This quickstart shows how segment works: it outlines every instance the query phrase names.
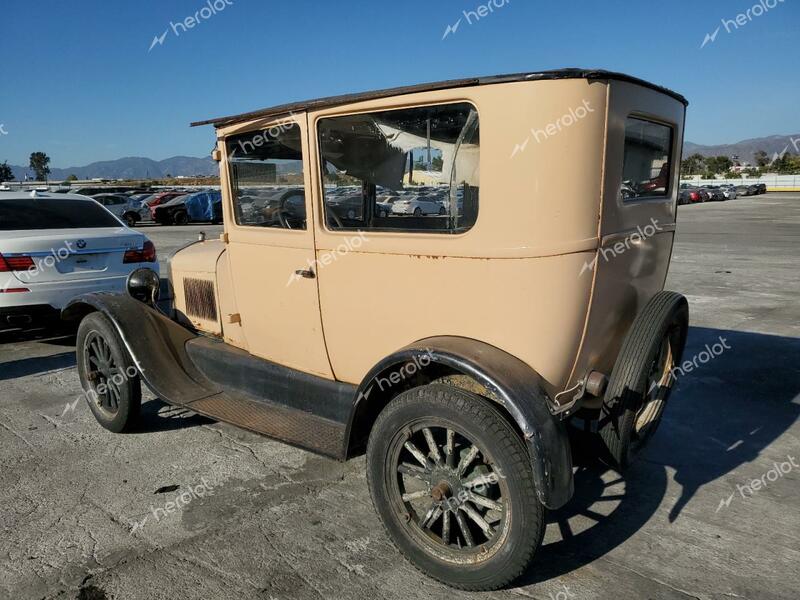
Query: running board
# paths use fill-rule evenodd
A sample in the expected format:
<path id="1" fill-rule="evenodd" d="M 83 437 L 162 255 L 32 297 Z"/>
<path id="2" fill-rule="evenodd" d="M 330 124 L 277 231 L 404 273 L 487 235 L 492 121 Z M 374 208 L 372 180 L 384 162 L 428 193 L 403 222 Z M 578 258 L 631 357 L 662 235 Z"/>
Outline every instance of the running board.
<path id="1" fill-rule="evenodd" d="M 289 408 L 261 400 L 257 400 L 225 392 L 194 401 L 184 406 L 189 410 L 269 437 L 285 443 L 343 461 L 346 457 L 345 441 L 346 425 L 303 411 Z"/>

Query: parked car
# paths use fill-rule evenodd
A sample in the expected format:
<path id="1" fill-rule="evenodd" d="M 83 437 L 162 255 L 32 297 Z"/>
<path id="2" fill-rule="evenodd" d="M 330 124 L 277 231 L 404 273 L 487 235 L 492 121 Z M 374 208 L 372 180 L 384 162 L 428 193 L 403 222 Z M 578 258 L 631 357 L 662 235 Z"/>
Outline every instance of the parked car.
<path id="1" fill-rule="evenodd" d="M 132 271 L 145 266 L 158 273 L 155 247 L 145 236 L 124 226 L 115 215 L 89 197 L 69 194 L 33 192 L 0 192 L 0 328 L 24 326 L 36 319 L 54 316 L 75 297 L 92 292 L 111 292 L 124 293 L 127 278 Z"/>
<path id="2" fill-rule="evenodd" d="M 709 185 L 702 188 L 707 192 L 709 201 L 722 201 L 726 200 L 726 197 L 722 190 L 718 187 L 713 185 Z"/>
<path id="3" fill-rule="evenodd" d="M 178 196 L 164 203 L 151 208 L 155 222 L 164 225 L 185 225 L 191 222 L 208 222 L 215 224 L 222 222 L 221 192 L 213 191 L 211 192 L 199 192 Z"/>
<path id="4" fill-rule="evenodd" d="M 446 214 L 446 210 L 440 198 L 437 196 L 426 194 L 421 194 L 406 198 L 402 198 L 392 203 L 392 214 L 399 215 L 412 215 L 417 217 L 428 215 L 442 215 Z"/>
<path id="5" fill-rule="evenodd" d="M 697 203 L 701 203 L 704 202 L 707 195 L 701 190 L 697 188 L 687 187 L 681 186 L 678 197 L 678 204 L 681 205 Z"/>
<path id="6" fill-rule="evenodd" d="M 730 184 L 725 184 L 720 186 L 720 189 L 725 196 L 726 199 L 736 199 L 738 196 L 735 185 Z"/>
<path id="7" fill-rule="evenodd" d="M 165 203 L 179 196 L 186 195 L 186 192 L 170 191 L 157 193 L 146 201 L 147 206 L 151 208 L 151 209 L 157 206 Z"/>
<path id="8" fill-rule="evenodd" d="M 141 206 L 138 202 L 132 201 L 131 197 L 123 194 L 117 194 L 105 193 L 92 196 L 93 199 L 102 205 L 112 213 L 123 221 L 129 227 L 134 227 L 138 221 L 143 220 L 140 210 Z"/>
<path id="9" fill-rule="evenodd" d="M 688 328 L 688 303 L 682 295 L 663 290 L 675 236 L 673 200 L 659 191 L 678 185 L 679 138 L 684 126 L 686 99 L 672 91 L 619 73 L 571 70 L 465 80 L 294 103 L 289 114 L 285 106 L 214 120 L 217 140 L 236 153 L 218 153 L 226 214 L 237 215 L 220 239 L 197 241 L 171 257 L 172 310 L 162 313 L 153 306 L 157 277 L 133 276 L 128 294 L 89 294 L 70 303 L 63 317 L 80 321 L 76 343 L 77 372 L 99 425 L 117 433 L 136 426 L 143 382 L 164 401 L 343 461 L 365 452 L 367 479 L 375 510 L 397 548 L 425 574 L 463 590 L 504 588 L 526 571 L 543 541 L 547 511 L 565 507 L 574 491 L 572 448 L 567 428 L 580 427 L 591 440 L 584 448 L 623 471 L 648 443 L 661 421 L 681 361 Z M 449 159 L 448 192 L 463 191 L 463 219 L 389 218 L 372 225 L 378 186 L 402 190 L 409 156 L 425 136 Z M 299 164 L 316 193 L 305 193 L 303 222 L 265 228 L 245 221 L 238 205 L 248 188 L 274 183 L 276 170 L 289 161 Z M 579 106 L 583 101 L 595 106 L 570 133 L 570 145 L 582 151 L 549 153 L 546 160 L 508 160 L 508 153 L 535 114 L 551 115 L 554 107 Z M 361 183 L 352 189 L 365 206 L 361 220 L 331 219 L 326 215 L 337 196 L 324 186 L 323 174 L 340 173 Z M 140 371 L 120 384 L 113 403 L 96 388 L 117 369 L 133 365 Z M 653 194 L 623 202 L 604 202 L 603 190 L 619 190 L 624 178 Z M 439 214 L 441 202 L 408 199 L 410 213 Z M 271 127 L 269 144 L 242 144 Z M 635 245 L 622 244 L 634 229 L 644 234 Z M 652 164 L 671 164 L 653 179 Z M 98 348 L 109 349 L 103 362 L 97 361 Z"/>
<path id="10" fill-rule="evenodd" d="M 759 194 L 763 194 L 767 192 L 767 188 L 766 184 L 762 183 L 757 183 L 755 185 L 757 189 L 757 193 Z"/>

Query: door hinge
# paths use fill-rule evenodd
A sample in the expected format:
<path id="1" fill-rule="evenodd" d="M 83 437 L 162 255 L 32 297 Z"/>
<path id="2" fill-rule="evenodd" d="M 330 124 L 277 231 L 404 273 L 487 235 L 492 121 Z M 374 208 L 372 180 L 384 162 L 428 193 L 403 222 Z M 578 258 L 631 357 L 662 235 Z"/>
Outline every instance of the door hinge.
<path id="1" fill-rule="evenodd" d="M 235 313 L 233 314 L 229 314 L 227 320 L 228 324 L 241 324 L 241 317 L 240 313 Z"/>
<path id="2" fill-rule="evenodd" d="M 226 244 L 230 242 L 229 241 L 228 233 L 222 233 L 219 238 L 220 240 L 221 241 Z"/>

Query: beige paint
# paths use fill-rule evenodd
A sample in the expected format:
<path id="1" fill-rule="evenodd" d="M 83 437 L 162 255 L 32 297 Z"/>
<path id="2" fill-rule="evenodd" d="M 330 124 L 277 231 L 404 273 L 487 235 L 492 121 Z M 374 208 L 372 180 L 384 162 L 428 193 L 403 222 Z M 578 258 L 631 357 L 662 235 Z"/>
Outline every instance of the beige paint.
<path id="1" fill-rule="evenodd" d="M 593 367 L 608 371 L 634 314 L 663 285 L 671 251 L 676 197 L 624 206 L 616 202 L 622 167 L 623 123 L 631 110 L 675 124 L 675 164 L 680 158 L 684 106 L 664 94 L 631 84 L 574 79 L 506 83 L 417 93 L 287 116 L 306 129 L 306 198 L 309 221 L 307 232 L 237 226 L 233 219 L 224 149 L 221 164 L 228 252 L 218 261 L 221 307 L 241 313 L 242 325 L 222 324 L 226 341 L 267 359 L 308 372 L 357 384 L 374 364 L 410 342 L 434 335 L 462 336 L 486 341 L 524 360 L 543 376 L 550 395 L 567 387 Z M 480 113 L 480 202 L 477 224 L 465 234 L 365 232 L 365 239 L 354 245 L 355 232 L 328 232 L 321 220 L 322 190 L 315 133 L 318 119 L 329 116 L 420 105 L 470 101 Z M 656 216 L 666 230 L 586 273 L 584 266 L 596 256 L 600 242 L 612 245 Z M 221 128 L 218 137 L 286 122 L 263 119 Z M 308 258 L 317 258 L 317 280 L 302 279 L 286 286 L 292 271 L 307 267 Z M 566 126 L 564 116 L 586 107 L 586 116 Z M 551 136 L 545 134 L 559 123 L 563 126 Z"/>

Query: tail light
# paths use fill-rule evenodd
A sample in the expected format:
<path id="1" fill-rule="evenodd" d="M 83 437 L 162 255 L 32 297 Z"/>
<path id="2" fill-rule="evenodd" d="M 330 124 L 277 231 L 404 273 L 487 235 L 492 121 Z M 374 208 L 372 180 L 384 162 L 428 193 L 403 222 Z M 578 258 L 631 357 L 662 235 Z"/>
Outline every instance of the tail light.
<path id="1" fill-rule="evenodd" d="M 124 255 L 123 263 L 133 263 L 156 262 L 157 258 L 155 246 L 150 240 L 144 242 L 143 248 L 141 250 L 137 249 L 127 250 Z"/>
<path id="2" fill-rule="evenodd" d="M 691 200 L 695 201 L 699 200 L 700 197 L 698 193 L 696 192 L 691 192 L 690 195 Z"/>
<path id="3" fill-rule="evenodd" d="M 27 288 L 0 288 L 0 293 L 22 293 L 29 292 L 31 291 Z"/>
<path id="4" fill-rule="evenodd" d="M 31 256 L 23 256 L 5 257 L 0 253 L 0 272 L 26 271 L 34 267 L 34 262 Z"/>

